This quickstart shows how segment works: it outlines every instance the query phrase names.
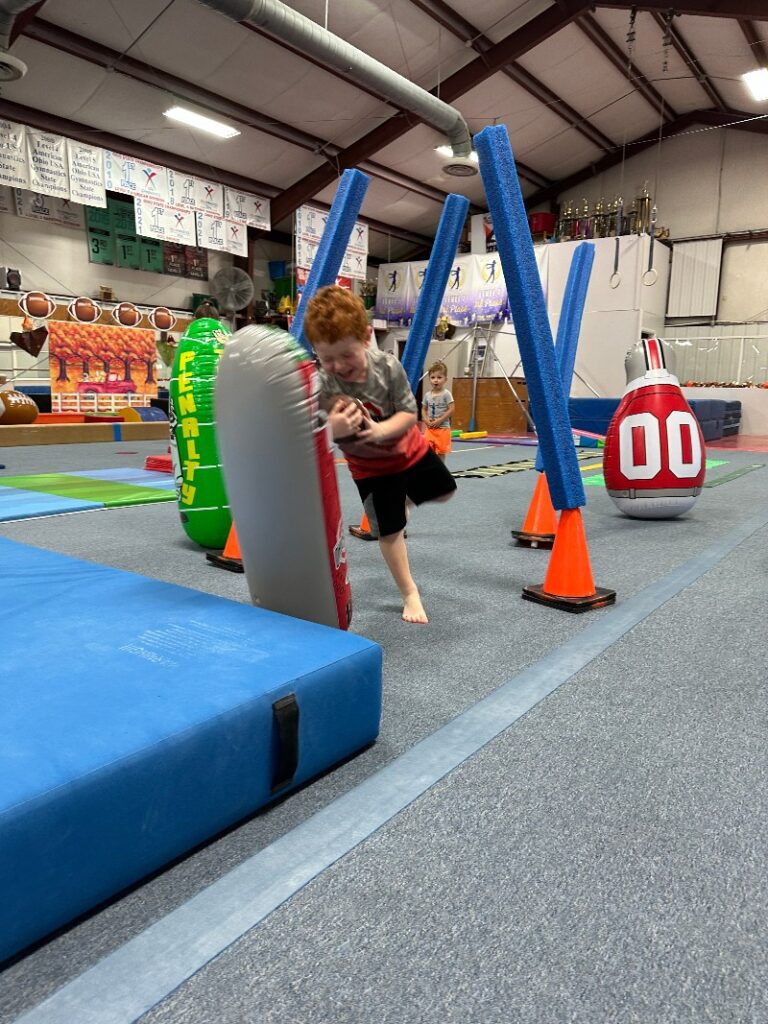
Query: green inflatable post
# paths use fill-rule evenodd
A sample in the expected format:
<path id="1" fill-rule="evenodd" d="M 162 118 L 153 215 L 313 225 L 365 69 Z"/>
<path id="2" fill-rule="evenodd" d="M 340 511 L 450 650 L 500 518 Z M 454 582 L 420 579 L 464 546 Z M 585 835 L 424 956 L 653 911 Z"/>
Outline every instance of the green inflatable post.
<path id="1" fill-rule="evenodd" d="M 229 533 L 231 519 L 215 434 L 214 389 L 220 354 L 231 331 L 224 323 L 212 318 L 200 318 L 192 322 L 180 340 L 174 361 L 169 387 L 172 453 L 177 496 L 182 524 L 189 538 L 203 547 L 224 548 Z"/>

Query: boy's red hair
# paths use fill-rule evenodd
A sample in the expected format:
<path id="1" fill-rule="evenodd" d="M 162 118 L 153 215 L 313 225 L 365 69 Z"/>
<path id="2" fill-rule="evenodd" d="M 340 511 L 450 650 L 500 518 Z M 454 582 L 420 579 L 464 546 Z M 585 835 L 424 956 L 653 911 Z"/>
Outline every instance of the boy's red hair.
<path id="1" fill-rule="evenodd" d="M 308 303 L 303 324 L 304 334 L 312 345 L 319 343 L 335 343 L 345 338 L 354 337 L 362 342 L 366 339 L 369 323 L 363 302 L 348 290 L 335 285 L 331 285 L 319 289 Z"/>

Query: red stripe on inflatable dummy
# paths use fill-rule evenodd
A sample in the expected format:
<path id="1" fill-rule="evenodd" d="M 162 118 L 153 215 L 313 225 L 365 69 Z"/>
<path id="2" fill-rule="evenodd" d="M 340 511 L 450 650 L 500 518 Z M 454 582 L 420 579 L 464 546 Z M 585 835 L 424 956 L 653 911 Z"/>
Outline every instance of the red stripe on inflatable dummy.
<path id="1" fill-rule="evenodd" d="M 326 542 L 338 618 L 339 629 L 348 629 L 352 615 L 352 596 L 347 567 L 347 555 L 344 543 L 344 528 L 338 489 L 334 456 L 325 422 L 314 429 L 315 455 L 322 501 Z M 317 377 L 313 362 L 308 360 L 301 363 L 300 368 L 308 396 L 312 400 L 315 411 L 317 407 Z"/>

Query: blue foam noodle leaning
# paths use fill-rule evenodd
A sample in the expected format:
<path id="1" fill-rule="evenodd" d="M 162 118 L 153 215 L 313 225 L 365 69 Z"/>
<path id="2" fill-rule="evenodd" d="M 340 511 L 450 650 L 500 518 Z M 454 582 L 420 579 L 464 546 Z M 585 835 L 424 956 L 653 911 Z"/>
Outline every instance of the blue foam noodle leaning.
<path id="1" fill-rule="evenodd" d="M 415 392 L 422 374 L 425 359 L 438 317 L 450 271 L 453 264 L 469 206 L 469 200 L 464 196 L 449 194 L 444 205 L 402 360 L 411 388 Z"/>
<path id="2" fill-rule="evenodd" d="M 475 143 L 509 297 L 509 302 L 531 403 L 535 411 L 538 438 L 554 507 L 561 510 L 583 506 L 586 500 L 573 441 L 566 403 L 558 372 L 544 298 L 512 152 L 505 126 L 488 126 L 475 136 Z"/>
<path id="3" fill-rule="evenodd" d="M 289 332 L 311 353 L 313 349 L 304 336 L 303 323 L 307 303 L 318 289 L 334 283 L 338 275 L 355 221 L 358 215 L 369 184 L 369 177 L 356 169 L 346 169 L 343 174 L 327 219 L 326 225 L 294 318 Z"/>
<path id="4" fill-rule="evenodd" d="M 569 396 L 572 380 L 581 325 L 594 258 L 594 244 L 584 241 L 574 250 L 562 304 L 555 347 L 556 359 L 564 396 Z M 540 472 L 544 467 L 541 451 L 537 451 L 535 469 Z"/>

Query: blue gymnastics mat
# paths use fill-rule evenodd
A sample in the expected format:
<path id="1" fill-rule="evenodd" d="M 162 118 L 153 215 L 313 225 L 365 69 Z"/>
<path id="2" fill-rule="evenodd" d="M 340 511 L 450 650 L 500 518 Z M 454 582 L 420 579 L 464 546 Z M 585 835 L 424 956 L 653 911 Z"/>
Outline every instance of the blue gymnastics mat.
<path id="1" fill-rule="evenodd" d="M 369 640 L 348 633 L 1 539 L 0 556 L 5 610 L 0 681 L 0 960 L 7 958 L 268 803 L 370 744 L 378 734 L 381 705 L 381 648 Z"/>

